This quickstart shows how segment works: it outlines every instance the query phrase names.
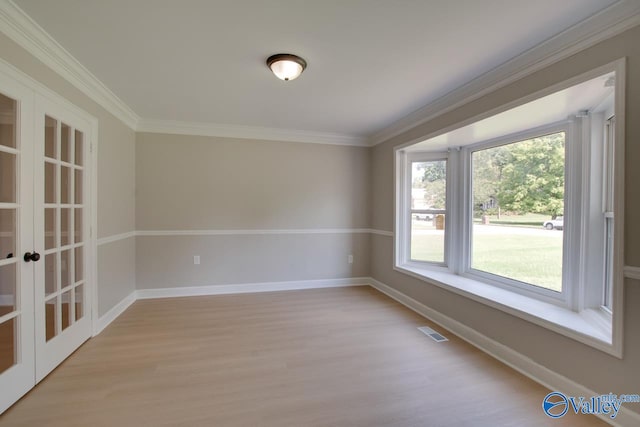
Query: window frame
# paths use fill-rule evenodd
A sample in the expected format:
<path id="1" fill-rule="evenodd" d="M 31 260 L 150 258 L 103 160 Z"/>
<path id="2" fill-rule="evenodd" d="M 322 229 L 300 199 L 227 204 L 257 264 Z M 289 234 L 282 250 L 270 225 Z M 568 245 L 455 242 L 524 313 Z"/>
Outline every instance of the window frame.
<path id="1" fill-rule="evenodd" d="M 562 278 L 562 291 L 558 292 L 511 278 L 472 268 L 473 232 L 473 168 L 472 157 L 475 152 L 508 145 L 547 135 L 565 132 L 565 186 L 564 215 L 571 214 L 580 208 L 571 204 L 567 197 L 568 191 L 568 184 L 574 179 L 575 171 L 569 167 L 575 162 L 575 147 L 578 143 L 574 130 L 574 121 L 566 120 L 545 126 L 529 129 L 510 135 L 504 136 L 491 140 L 469 145 L 461 149 L 464 160 L 469 166 L 464 170 L 466 187 L 463 191 L 468 194 L 463 203 L 463 209 L 468 230 L 462 237 L 462 267 L 459 272 L 463 276 L 514 291 L 552 303 L 565 306 L 571 305 L 571 297 L 574 292 L 575 266 L 568 254 L 568 248 L 579 247 L 575 230 L 571 227 L 564 227 L 563 233 Z"/>
<path id="2" fill-rule="evenodd" d="M 604 118 L 604 134 L 602 160 L 602 209 L 604 217 L 604 225 L 605 257 L 612 255 L 613 249 L 612 246 L 608 252 L 607 249 L 610 245 L 610 239 L 613 239 L 615 246 L 615 213 L 615 203 L 614 199 L 615 189 L 615 160 L 616 138 L 615 132 L 616 120 L 616 115 L 606 114 Z M 604 278 L 605 285 L 603 289 L 603 308 L 612 313 L 613 289 L 613 285 L 615 266 L 615 261 L 611 261 L 611 265 L 605 265 Z M 613 229 L 613 234 L 609 228 L 610 225 Z M 618 217 L 623 216 L 618 213 Z"/>
<path id="3" fill-rule="evenodd" d="M 450 212 L 450 197 L 451 189 L 450 185 L 451 169 L 449 163 L 449 157 L 448 153 L 431 153 L 418 152 L 414 153 L 408 153 L 404 169 L 405 177 L 405 181 L 409 183 L 409 187 L 405 189 L 404 194 L 405 213 L 409 216 L 404 219 L 404 225 L 408 230 L 407 238 L 404 239 L 404 245 L 403 252 L 405 263 L 419 265 L 428 265 L 436 267 L 447 268 L 450 256 L 449 248 L 450 244 L 449 234 L 450 223 L 447 219 Z M 411 208 L 412 196 L 412 164 L 420 162 L 429 162 L 431 161 L 446 161 L 445 188 L 445 207 L 444 212 L 445 218 L 444 241 L 444 251 L 443 262 L 439 262 L 415 260 L 411 258 L 412 230 L 412 217 L 416 210 L 423 213 L 436 212 L 444 211 L 440 209 L 422 210 L 418 210 Z"/>
<path id="4" fill-rule="evenodd" d="M 462 121 L 394 147 L 395 201 L 393 269 L 397 271 L 490 306 L 551 330 L 619 358 L 623 353 L 624 225 L 624 144 L 626 57 L 614 61 L 555 84 Z M 430 266 L 423 263 L 407 263 L 401 244 L 406 235 L 406 221 L 401 214 L 406 192 L 401 185 L 408 153 L 406 149 L 420 142 L 436 137 L 543 97 L 614 71 L 616 81 L 614 95 L 615 115 L 613 209 L 616 214 L 614 231 L 611 297 L 611 307 L 589 307 L 585 302 L 584 286 L 575 286 L 563 302 L 545 300 L 539 296 L 530 296 L 497 286 L 464 273 L 465 264 L 450 255 L 446 266 Z M 460 253 L 460 239 L 452 239 L 450 230 L 452 226 L 469 239 L 470 225 L 465 219 L 465 210 L 471 203 L 470 187 L 456 195 L 448 191 L 447 223 L 448 253 Z M 570 190 L 565 180 L 565 218 L 568 205 L 579 206 L 580 212 L 576 233 L 584 240 L 585 208 L 582 191 L 589 178 L 572 164 L 567 163 L 565 175 L 577 169 L 580 173 L 571 185 L 578 187 Z M 460 153 L 469 147 L 443 148 L 439 148 L 440 156 L 446 150 L 448 155 L 447 186 L 458 188 L 460 180 L 468 182 L 470 156 L 464 156 Z M 585 263 L 584 248 L 571 246 L 571 241 L 565 241 L 563 257 L 570 253 L 581 253 L 574 275 L 580 280 L 584 280 Z M 577 150 L 574 163 L 583 164 L 590 160 L 589 150 Z M 577 121 L 570 126 L 573 134 L 577 135 L 585 131 L 584 124 Z M 454 171 L 463 171 L 462 177 Z M 465 247 L 468 252 L 471 248 L 465 243 Z"/>

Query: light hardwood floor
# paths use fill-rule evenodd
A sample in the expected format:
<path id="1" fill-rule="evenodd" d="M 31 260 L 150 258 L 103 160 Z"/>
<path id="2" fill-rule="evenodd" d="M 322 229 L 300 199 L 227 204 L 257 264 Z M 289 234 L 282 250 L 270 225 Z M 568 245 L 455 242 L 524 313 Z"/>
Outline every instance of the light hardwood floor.
<path id="1" fill-rule="evenodd" d="M 554 421 L 542 413 L 541 402 L 547 390 L 371 288 L 344 288 L 138 301 L 99 336 L 87 342 L 29 394 L 0 417 L 0 426 L 274 426 L 531 426 L 606 425 L 594 417 L 569 415 Z M 416 329 L 426 324 L 450 338 L 449 342 L 435 343 Z"/>

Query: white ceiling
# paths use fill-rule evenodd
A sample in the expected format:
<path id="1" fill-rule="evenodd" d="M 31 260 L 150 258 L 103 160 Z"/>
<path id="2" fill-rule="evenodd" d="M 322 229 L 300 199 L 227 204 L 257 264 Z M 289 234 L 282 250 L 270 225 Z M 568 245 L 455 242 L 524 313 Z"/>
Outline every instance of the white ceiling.
<path id="1" fill-rule="evenodd" d="M 407 151 L 440 151 L 453 147 L 465 146 L 487 141 L 563 121 L 584 111 L 596 112 L 598 107 L 609 98 L 613 99 L 614 88 L 604 84 L 610 77 L 614 77 L 616 73 L 610 72 L 508 110 L 468 125 L 418 143 L 407 148 Z"/>
<path id="2" fill-rule="evenodd" d="M 332 133 L 355 136 L 368 136 L 614 3 L 616 0 L 422 0 L 124 0 L 13 0 L 35 21 L 142 118 Z M 308 60 L 308 69 L 295 81 L 284 83 L 273 76 L 263 62 L 269 55 L 282 52 L 298 54 Z"/>

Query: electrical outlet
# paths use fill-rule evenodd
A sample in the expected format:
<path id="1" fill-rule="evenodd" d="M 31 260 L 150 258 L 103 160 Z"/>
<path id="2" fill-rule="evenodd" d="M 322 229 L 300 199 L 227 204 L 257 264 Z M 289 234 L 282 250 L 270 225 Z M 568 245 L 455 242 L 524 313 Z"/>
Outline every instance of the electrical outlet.
<path id="1" fill-rule="evenodd" d="M 194 265 L 199 265 L 200 263 L 200 256 L 198 255 L 194 256 L 193 259 Z"/>
<path id="2" fill-rule="evenodd" d="M 349 264 L 353 264 L 354 258 L 353 260 L 353 255 L 351 254 L 349 255 L 348 256 L 348 262 Z"/>

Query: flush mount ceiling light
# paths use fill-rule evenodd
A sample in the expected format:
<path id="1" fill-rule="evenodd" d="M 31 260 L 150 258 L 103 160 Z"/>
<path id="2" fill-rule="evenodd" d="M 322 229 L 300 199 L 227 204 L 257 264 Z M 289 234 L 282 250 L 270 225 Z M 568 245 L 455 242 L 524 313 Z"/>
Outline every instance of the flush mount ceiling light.
<path id="1" fill-rule="evenodd" d="M 286 81 L 294 80 L 303 72 L 307 65 L 306 61 L 301 57 L 291 54 L 277 54 L 269 57 L 266 62 L 271 71 L 280 79 Z"/>

